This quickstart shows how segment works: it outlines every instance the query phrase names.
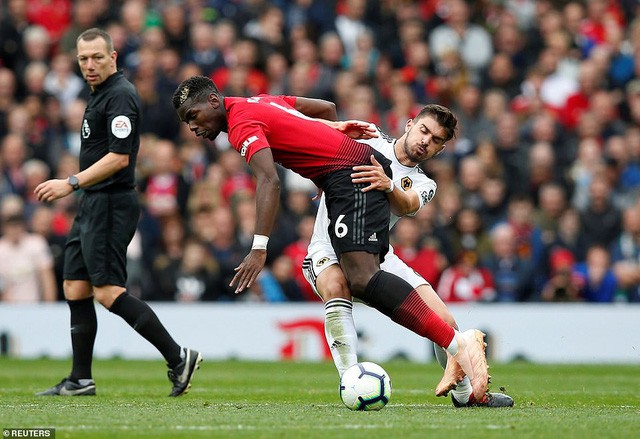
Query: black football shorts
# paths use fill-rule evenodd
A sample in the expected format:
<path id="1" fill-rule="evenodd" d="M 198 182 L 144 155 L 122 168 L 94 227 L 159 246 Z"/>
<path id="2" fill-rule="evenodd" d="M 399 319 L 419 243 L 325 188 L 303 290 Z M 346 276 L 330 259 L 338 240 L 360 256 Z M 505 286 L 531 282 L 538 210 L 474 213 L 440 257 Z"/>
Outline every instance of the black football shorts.
<path id="1" fill-rule="evenodd" d="M 386 195 L 383 191 L 373 190 L 366 192 L 360 190 L 368 185 L 352 183 L 351 179 L 352 169 L 347 169 L 333 172 L 323 180 L 323 189 L 325 194 L 327 208 L 330 220 L 329 232 L 336 255 L 340 258 L 342 253 L 354 251 L 362 251 L 380 255 L 382 261 L 389 248 L 389 236 L 390 206 Z"/>
<path id="2" fill-rule="evenodd" d="M 126 264 L 127 248 L 133 237 L 139 220 L 140 210 L 138 196 L 135 190 L 109 193 L 105 192 L 85 192 L 80 201 L 78 212 L 66 243 L 63 279 L 68 280 L 88 280 L 93 286 L 102 286 L 109 285 L 126 286 L 127 277 Z"/>

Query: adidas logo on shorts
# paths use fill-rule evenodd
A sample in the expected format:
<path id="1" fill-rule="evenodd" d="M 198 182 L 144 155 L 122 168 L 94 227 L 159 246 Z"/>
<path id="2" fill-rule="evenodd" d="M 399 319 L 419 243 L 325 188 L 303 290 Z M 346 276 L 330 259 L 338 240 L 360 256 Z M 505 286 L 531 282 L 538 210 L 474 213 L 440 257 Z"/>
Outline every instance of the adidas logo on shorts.
<path id="1" fill-rule="evenodd" d="M 377 236 L 375 232 L 368 238 L 369 243 L 370 242 L 378 242 Z"/>

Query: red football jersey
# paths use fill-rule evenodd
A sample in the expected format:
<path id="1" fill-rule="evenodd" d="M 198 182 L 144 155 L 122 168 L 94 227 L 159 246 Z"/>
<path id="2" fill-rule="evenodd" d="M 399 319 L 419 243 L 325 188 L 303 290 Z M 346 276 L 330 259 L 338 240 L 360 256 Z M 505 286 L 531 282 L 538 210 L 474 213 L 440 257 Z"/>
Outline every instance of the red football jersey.
<path id="1" fill-rule="evenodd" d="M 225 97 L 224 101 L 227 112 L 229 141 L 248 163 L 256 152 L 264 148 L 271 148 L 275 162 L 313 181 L 335 170 L 350 168 L 356 165 L 369 164 L 373 149 L 368 145 L 357 142 L 329 126 L 305 116 L 294 108 L 296 98 L 292 96 L 259 95 L 254 97 Z"/>

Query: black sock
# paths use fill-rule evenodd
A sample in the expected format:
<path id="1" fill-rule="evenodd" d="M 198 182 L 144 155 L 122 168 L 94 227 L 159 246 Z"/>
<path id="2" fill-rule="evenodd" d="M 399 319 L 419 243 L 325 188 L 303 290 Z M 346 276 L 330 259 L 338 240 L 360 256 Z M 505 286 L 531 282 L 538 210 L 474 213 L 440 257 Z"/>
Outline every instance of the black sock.
<path id="1" fill-rule="evenodd" d="M 75 381 L 92 378 L 92 359 L 94 343 L 97 332 L 97 320 L 93 297 L 85 299 L 67 301 L 70 309 L 70 330 L 73 356 L 72 367 L 70 378 Z"/>
<path id="2" fill-rule="evenodd" d="M 162 324 L 153 310 L 146 303 L 135 297 L 130 295 L 126 291 L 115 299 L 109 311 L 123 318 L 129 325 L 159 350 L 167 362 L 170 368 L 177 366 L 182 360 L 180 356 L 181 350 L 180 346 L 176 343 Z"/>

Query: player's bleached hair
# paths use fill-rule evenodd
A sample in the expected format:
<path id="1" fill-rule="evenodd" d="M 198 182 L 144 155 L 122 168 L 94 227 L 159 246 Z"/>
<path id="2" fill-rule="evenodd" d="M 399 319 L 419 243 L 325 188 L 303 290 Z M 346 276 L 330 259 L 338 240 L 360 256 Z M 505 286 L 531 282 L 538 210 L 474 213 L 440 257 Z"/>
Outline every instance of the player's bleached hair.
<path id="1" fill-rule="evenodd" d="M 446 142 L 456 136 L 457 124 L 458 122 L 456 116 L 446 107 L 436 104 L 426 104 L 414 118 L 414 120 L 418 120 L 426 116 L 432 116 L 439 124 L 445 128 L 447 135 Z"/>
<path id="2" fill-rule="evenodd" d="M 174 92 L 172 100 L 173 105 L 176 110 L 182 106 L 189 98 L 194 102 L 199 102 L 207 98 L 212 93 L 219 95 L 221 95 L 216 85 L 209 77 L 203 76 L 193 76 L 183 81 Z"/>
<path id="3" fill-rule="evenodd" d="M 105 30 L 98 28 L 90 28 L 81 33 L 77 38 L 76 44 L 80 41 L 92 41 L 98 38 L 102 38 L 106 43 L 107 47 L 107 51 L 110 53 L 114 51 L 113 41 L 111 37 Z"/>

